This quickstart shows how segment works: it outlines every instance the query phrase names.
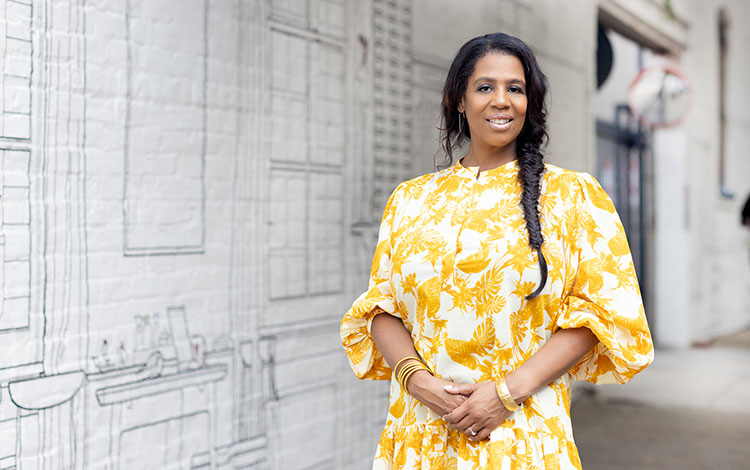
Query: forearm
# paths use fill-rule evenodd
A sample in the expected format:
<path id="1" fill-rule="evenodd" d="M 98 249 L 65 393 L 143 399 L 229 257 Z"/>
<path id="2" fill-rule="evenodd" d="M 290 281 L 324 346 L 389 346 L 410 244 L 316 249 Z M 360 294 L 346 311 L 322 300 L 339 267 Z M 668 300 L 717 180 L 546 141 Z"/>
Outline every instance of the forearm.
<path id="1" fill-rule="evenodd" d="M 371 334 L 376 345 L 388 364 L 393 367 L 404 358 L 414 356 L 419 357 L 410 334 L 404 325 L 401 319 L 386 313 L 381 313 L 372 320 L 371 329 Z M 425 370 L 418 370 L 409 376 L 407 383 L 408 393 L 429 408 L 440 417 L 452 411 L 466 400 L 465 396 L 452 394 L 446 391 L 445 387 L 453 383 L 437 377 Z"/>
<path id="2" fill-rule="evenodd" d="M 573 329 L 560 329 L 534 354 L 506 378 L 506 383 L 513 398 L 519 403 L 524 401 L 537 391 L 560 377 L 569 370 L 589 351 L 597 344 L 598 340 L 591 330 L 587 328 L 577 328 Z"/>
<path id="3" fill-rule="evenodd" d="M 386 313 L 381 313 L 373 318 L 371 326 L 371 334 L 376 345 L 388 364 L 393 367 L 403 358 L 411 356 L 418 356 L 410 334 L 404 325 L 401 319 Z"/>

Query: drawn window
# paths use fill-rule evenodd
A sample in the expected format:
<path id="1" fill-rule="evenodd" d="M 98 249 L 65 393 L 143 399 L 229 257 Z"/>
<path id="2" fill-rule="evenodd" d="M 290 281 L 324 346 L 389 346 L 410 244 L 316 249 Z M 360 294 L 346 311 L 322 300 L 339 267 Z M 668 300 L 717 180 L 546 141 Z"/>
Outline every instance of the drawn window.
<path id="1" fill-rule="evenodd" d="M 179 21 L 166 21 L 163 14 L 174 7 L 172 0 L 131 0 L 127 14 L 127 37 L 128 57 L 125 126 L 124 248 L 126 255 L 144 255 L 158 253 L 193 253 L 202 251 L 204 242 L 204 162 L 206 150 L 207 32 L 206 24 L 207 0 L 184 0 L 179 7 L 203 14 L 182 15 Z"/>
<path id="2" fill-rule="evenodd" d="M 2 102 L 1 137 L 15 139 L 29 139 L 31 132 L 31 84 L 32 62 L 31 23 L 31 3 L 27 0 L 19 1 L 0 1 L 0 8 L 4 9 L 5 16 L 0 23 L 0 55 L 3 67 L 0 76 L 0 104 Z"/>
<path id="3" fill-rule="evenodd" d="M 2 193 L 0 197 L 2 204 L 2 233 L 0 233 L 0 249 L 3 261 L 2 278 L 2 308 L 0 312 L 0 331 L 4 330 L 25 328 L 29 326 L 30 277 L 30 210 L 29 151 L 15 150 L 2 150 Z"/>
<path id="4" fill-rule="evenodd" d="M 272 2 L 270 106 L 271 141 L 269 146 L 271 166 L 269 228 L 269 269 L 270 299 L 278 300 L 341 292 L 343 281 L 343 167 L 346 144 L 345 43 L 335 37 L 344 31 L 344 2 L 331 0 L 297 1 L 277 1 Z"/>

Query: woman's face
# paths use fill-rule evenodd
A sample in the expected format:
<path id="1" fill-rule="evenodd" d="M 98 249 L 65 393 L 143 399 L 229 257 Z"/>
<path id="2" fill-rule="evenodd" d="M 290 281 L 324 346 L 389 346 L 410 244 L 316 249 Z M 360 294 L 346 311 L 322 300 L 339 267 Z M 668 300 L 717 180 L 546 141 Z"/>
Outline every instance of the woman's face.
<path id="1" fill-rule="evenodd" d="M 524 126 L 527 106 L 526 86 L 522 62 L 515 56 L 497 53 L 489 53 L 477 61 L 474 71 L 467 83 L 466 93 L 459 106 L 459 111 L 465 113 L 471 134 L 471 145 L 511 151 L 515 154 L 515 141 Z"/>

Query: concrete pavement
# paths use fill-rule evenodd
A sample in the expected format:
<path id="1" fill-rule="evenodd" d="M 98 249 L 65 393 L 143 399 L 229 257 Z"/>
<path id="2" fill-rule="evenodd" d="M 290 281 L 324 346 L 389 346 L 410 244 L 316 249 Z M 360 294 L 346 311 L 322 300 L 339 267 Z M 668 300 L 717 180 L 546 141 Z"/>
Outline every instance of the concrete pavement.
<path id="1" fill-rule="evenodd" d="M 698 470 L 711 469 L 750 470 L 750 329 L 719 341 L 709 347 L 684 350 L 657 350 L 654 363 L 627 385 L 596 386 L 582 383 L 575 384 L 572 412 L 575 435 L 585 470 L 665 469 Z"/>

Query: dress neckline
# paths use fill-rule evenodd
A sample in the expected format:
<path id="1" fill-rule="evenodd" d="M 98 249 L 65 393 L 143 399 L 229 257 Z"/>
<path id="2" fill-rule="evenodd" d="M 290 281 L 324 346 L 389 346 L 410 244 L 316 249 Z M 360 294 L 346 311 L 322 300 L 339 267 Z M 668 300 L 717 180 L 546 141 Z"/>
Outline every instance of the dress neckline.
<path id="1" fill-rule="evenodd" d="M 479 174 L 479 166 L 464 166 L 462 162 L 463 157 L 458 159 L 454 165 L 454 169 L 456 173 L 462 176 L 474 179 L 483 178 L 485 175 L 490 176 L 496 175 L 498 176 L 503 175 L 508 176 L 515 175 L 518 169 L 517 163 L 517 159 L 512 160 L 496 167 L 491 169 L 484 170 Z"/>

